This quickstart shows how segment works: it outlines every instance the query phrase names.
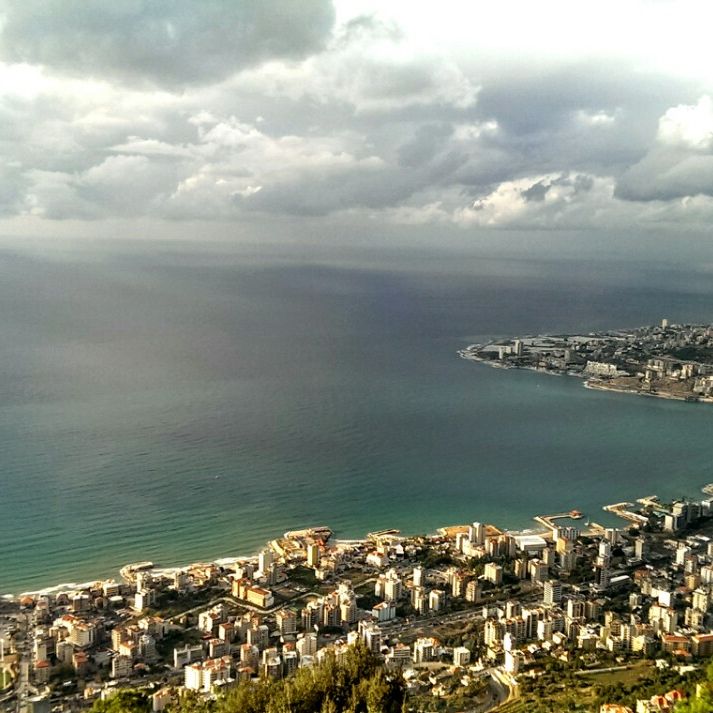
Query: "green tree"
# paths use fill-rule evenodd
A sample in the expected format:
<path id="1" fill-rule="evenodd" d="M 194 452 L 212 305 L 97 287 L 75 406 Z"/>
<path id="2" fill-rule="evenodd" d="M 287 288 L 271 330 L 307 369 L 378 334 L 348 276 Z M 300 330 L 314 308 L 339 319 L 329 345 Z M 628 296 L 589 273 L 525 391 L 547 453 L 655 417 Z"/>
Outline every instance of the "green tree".
<path id="1" fill-rule="evenodd" d="M 103 700 L 98 700 L 92 705 L 91 713 L 150 713 L 152 707 L 148 694 L 144 692 L 131 689 L 125 689 L 118 692 L 110 698 Z"/>

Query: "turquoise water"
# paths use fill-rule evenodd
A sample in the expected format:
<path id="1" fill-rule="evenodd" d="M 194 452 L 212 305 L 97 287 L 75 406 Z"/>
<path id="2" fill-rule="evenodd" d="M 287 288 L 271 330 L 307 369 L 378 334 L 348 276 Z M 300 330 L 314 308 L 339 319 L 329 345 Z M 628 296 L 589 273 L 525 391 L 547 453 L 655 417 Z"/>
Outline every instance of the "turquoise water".
<path id="1" fill-rule="evenodd" d="M 0 594 L 112 574 L 125 562 L 149 558 L 166 565 L 252 551 L 287 528 L 328 523 L 344 538 L 391 526 L 411 532 L 431 531 L 440 525 L 479 519 L 510 527 L 530 527 L 533 514 L 576 508 L 602 522 L 602 504 L 655 493 L 665 497 L 695 492 L 713 477 L 713 408 L 585 390 L 579 380 L 488 368 L 458 359 L 455 351 L 483 336 L 639 325 L 660 320 L 713 321 L 713 284 L 705 272 L 652 265 L 625 266 L 505 260 L 471 254 L 413 253 L 407 265 L 396 251 L 332 250 L 128 242 L 30 250 L 4 246 L 0 255 L 0 299 L 3 338 L 0 353 Z"/>

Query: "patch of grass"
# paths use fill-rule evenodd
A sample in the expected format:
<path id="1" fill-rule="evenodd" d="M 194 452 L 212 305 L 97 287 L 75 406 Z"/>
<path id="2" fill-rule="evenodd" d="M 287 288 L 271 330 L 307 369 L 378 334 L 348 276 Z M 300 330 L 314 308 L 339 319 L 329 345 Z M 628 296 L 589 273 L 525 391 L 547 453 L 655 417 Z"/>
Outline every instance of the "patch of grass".
<path id="1" fill-rule="evenodd" d="M 584 674 L 580 677 L 593 685 L 633 685 L 639 682 L 642 677 L 653 670 L 653 665 L 648 661 L 640 661 L 631 665 L 631 667 L 624 670 L 599 673 Z"/>
<path id="2" fill-rule="evenodd" d="M 292 582 L 310 588 L 317 586 L 317 580 L 313 569 L 305 567 L 298 566 L 288 572 L 288 579 Z"/>

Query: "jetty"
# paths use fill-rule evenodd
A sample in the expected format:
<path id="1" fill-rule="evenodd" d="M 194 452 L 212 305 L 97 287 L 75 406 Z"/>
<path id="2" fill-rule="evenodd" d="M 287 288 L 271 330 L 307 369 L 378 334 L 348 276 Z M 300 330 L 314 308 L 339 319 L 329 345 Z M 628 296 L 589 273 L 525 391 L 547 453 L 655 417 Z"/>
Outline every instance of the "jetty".
<path id="1" fill-rule="evenodd" d="M 535 521 L 554 532 L 558 529 L 557 520 L 565 519 L 576 520 L 582 519 L 584 516 L 579 510 L 572 510 L 565 513 L 558 513 L 547 515 L 538 515 L 533 518 Z"/>

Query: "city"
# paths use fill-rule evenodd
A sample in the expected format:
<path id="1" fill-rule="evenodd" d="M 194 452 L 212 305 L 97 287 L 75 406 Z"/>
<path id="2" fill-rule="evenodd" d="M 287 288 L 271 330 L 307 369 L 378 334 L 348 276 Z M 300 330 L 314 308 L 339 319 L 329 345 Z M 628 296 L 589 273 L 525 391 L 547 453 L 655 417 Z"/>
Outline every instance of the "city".
<path id="1" fill-rule="evenodd" d="M 542 335 L 491 341 L 484 344 L 473 344 L 459 352 L 460 357 L 504 368 L 520 368 L 584 378 L 586 387 L 695 402 L 713 402 L 713 325 L 673 325 L 664 317 L 659 326 L 575 335 Z"/>
<path id="2" fill-rule="evenodd" d="M 410 710 L 532 711 L 552 672 L 567 671 L 579 700 L 605 711 L 667 711 L 685 695 L 685 685 L 702 675 L 702 661 L 713 654 L 713 485 L 706 485 L 703 500 L 663 503 L 655 496 L 605 507 L 629 522 L 625 527 L 605 527 L 589 521 L 578 530 L 582 514 L 576 511 L 534 518 L 546 529 L 513 534 L 484 523 L 446 527 L 429 536 L 403 536 L 397 529 L 370 533 L 364 540 L 338 541 L 326 525 L 290 532 L 270 542 L 255 558 L 235 558 L 164 570 L 144 561 L 123 567 L 120 580 L 103 580 L 69 591 L 57 589 L 3 600 L 0 621 L 1 710 L 40 713 L 82 710 L 127 688 L 145 690 L 155 711 L 162 711 L 187 690 L 211 699 L 239 684 L 288 678 L 299 668 L 318 666 L 331 657 L 339 663 L 358 642 L 376 656 L 390 674 L 404 677 Z M 628 700 L 602 700 L 611 690 L 604 683 L 634 673 L 642 696 Z M 553 684 L 549 710 L 564 710 L 572 690 Z M 647 682 L 664 680 L 671 689 L 648 691 Z"/>

